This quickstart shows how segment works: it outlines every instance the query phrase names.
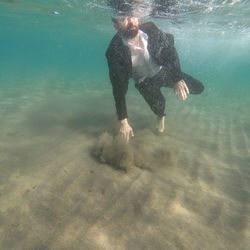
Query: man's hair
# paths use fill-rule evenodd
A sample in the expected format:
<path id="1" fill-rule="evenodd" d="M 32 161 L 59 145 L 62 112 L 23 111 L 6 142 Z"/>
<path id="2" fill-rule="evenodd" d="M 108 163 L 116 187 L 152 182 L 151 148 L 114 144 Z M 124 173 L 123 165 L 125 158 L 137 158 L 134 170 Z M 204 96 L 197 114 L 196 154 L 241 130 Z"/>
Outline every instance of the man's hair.
<path id="1" fill-rule="evenodd" d="M 135 0 L 109 0 L 109 4 L 112 8 L 114 12 L 114 14 L 112 18 L 113 23 L 117 24 L 120 21 L 126 17 L 131 17 L 135 15 L 134 11 L 135 11 L 137 7 L 136 2 Z"/>
<path id="2" fill-rule="evenodd" d="M 112 8 L 118 15 L 121 14 L 121 15 L 123 14 L 127 14 L 131 12 L 134 6 L 134 0 L 108 0 L 108 3 Z"/>
<path id="3" fill-rule="evenodd" d="M 118 24 L 120 20 L 121 22 L 124 18 L 130 16 L 128 15 L 118 15 L 120 16 L 116 15 L 118 16 L 114 16 L 111 18 L 114 24 Z"/>
<path id="4" fill-rule="evenodd" d="M 178 13 L 178 0 L 106 0 L 108 5 L 109 6 L 110 6 L 115 16 L 114 19 L 117 19 L 116 16 L 136 16 L 142 18 L 142 17 L 151 16 L 162 17 L 166 16 L 166 17 L 170 14 L 174 14 Z M 115 23 L 117 23 L 119 19 L 117 20 L 111 20 Z"/>

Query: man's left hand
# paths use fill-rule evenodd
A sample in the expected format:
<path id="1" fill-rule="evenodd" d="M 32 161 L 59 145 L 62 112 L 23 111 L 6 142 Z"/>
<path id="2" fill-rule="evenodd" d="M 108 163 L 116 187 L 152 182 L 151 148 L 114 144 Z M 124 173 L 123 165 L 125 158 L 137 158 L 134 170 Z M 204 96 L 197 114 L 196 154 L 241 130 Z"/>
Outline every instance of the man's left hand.
<path id="1" fill-rule="evenodd" d="M 175 84 L 174 89 L 174 90 L 176 94 L 180 99 L 184 101 L 185 100 L 187 99 L 189 92 L 189 90 L 184 80 L 181 80 Z"/>

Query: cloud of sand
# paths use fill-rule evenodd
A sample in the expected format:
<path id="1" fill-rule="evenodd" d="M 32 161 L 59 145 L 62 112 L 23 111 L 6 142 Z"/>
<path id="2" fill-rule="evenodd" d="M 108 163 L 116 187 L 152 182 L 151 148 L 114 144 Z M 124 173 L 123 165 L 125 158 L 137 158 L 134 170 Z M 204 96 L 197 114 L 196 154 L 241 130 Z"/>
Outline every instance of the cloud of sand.
<path id="1" fill-rule="evenodd" d="M 133 153 L 129 144 L 127 144 L 118 137 L 114 137 L 110 134 L 106 132 L 100 136 L 100 137 L 97 142 L 95 149 L 95 155 L 100 162 L 103 163 L 109 164 L 114 167 L 119 169 L 126 170 L 129 168 L 133 165 Z"/>
<path id="2" fill-rule="evenodd" d="M 173 152 L 169 151 L 167 147 L 163 143 L 160 137 L 148 131 L 144 131 L 131 140 L 128 144 L 122 140 L 119 136 L 114 137 L 114 136 L 106 132 L 101 135 L 97 141 L 94 151 L 95 157 L 102 163 L 108 164 L 115 168 L 127 171 L 132 168 L 135 167 L 152 171 L 157 168 L 164 166 L 170 166 L 174 165 L 174 161 Z"/>

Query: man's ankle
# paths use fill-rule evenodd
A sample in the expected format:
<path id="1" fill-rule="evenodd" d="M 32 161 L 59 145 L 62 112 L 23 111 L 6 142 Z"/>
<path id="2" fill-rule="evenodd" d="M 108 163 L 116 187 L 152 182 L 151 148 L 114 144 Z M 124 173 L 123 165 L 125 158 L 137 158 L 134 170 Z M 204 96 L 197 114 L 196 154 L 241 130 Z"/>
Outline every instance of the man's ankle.
<path id="1" fill-rule="evenodd" d="M 163 133 L 165 129 L 165 116 L 161 116 L 163 117 L 157 117 L 158 124 L 158 128 L 157 126 L 158 129 L 158 132 Z"/>

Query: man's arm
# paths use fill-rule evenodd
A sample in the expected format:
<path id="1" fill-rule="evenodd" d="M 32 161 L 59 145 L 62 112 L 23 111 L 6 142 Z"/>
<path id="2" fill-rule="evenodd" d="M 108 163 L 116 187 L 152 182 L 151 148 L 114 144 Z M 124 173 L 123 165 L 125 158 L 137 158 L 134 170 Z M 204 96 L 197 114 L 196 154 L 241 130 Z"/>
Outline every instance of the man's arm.
<path id="1" fill-rule="evenodd" d="M 129 76 L 126 71 L 127 71 L 123 64 L 119 59 L 109 55 L 108 57 L 107 55 L 109 70 L 109 75 L 110 79 L 113 89 L 113 93 L 118 119 L 118 120 L 122 120 L 128 117 L 125 97 L 128 90 L 128 86 Z"/>
<path id="2" fill-rule="evenodd" d="M 151 50 L 155 60 L 158 64 L 163 66 L 167 68 L 168 72 L 170 72 L 172 79 L 172 81 L 168 83 L 169 85 L 167 86 L 174 88 L 175 84 L 180 81 L 182 80 L 182 73 L 178 54 L 174 45 L 174 36 L 171 34 L 164 32 L 160 29 L 152 22 L 148 22 L 141 25 L 141 29 L 148 34 L 149 34 L 150 44 L 150 50 Z"/>
<path id="3" fill-rule="evenodd" d="M 118 55 L 108 50 L 106 54 L 107 59 L 108 61 L 109 71 L 109 75 L 110 79 L 113 89 L 113 95 L 114 97 L 117 114 L 120 125 L 120 132 L 121 136 L 124 140 L 128 142 L 130 137 L 130 136 L 134 136 L 133 131 L 128 122 L 127 116 L 128 117 L 126 105 L 126 98 L 125 98 L 128 88 L 129 77 L 128 68 L 126 68 L 125 64 Z"/>
<path id="4" fill-rule="evenodd" d="M 168 68 L 169 72 L 171 72 L 173 83 L 175 83 L 181 80 L 182 80 L 182 75 L 180 63 L 178 54 L 175 47 L 174 42 L 174 36 L 171 34 L 167 34 L 169 33 L 162 32 L 162 41 L 161 56 L 162 64 Z"/>
<path id="5" fill-rule="evenodd" d="M 172 76 L 172 82 L 169 87 L 173 88 L 177 96 L 182 100 L 186 100 L 188 96 L 189 92 L 189 90 L 187 86 L 185 81 L 183 79 L 183 75 L 182 73 L 178 54 L 174 45 L 174 38 L 172 34 L 169 34 L 162 32 L 162 36 L 164 41 L 166 42 L 162 44 L 165 44 L 164 49 L 162 49 L 162 55 L 163 65 L 167 67 Z"/>

